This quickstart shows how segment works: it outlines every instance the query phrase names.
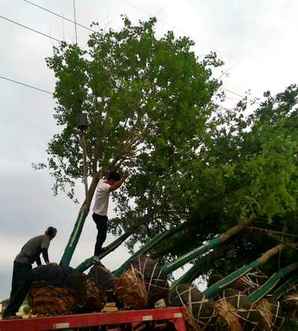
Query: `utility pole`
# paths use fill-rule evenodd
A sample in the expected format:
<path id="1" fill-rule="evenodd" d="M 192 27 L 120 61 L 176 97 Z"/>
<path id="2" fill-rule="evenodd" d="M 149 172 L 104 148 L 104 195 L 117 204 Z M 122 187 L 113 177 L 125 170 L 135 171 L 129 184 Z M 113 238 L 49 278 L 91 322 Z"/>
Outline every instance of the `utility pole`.
<path id="1" fill-rule="evenodd" d="M 74 19 L 75 35 L 76 46 L 78 44 L 78 40 L 77 27 L 76 12 L 76 5 L 75 0 L 73 0 L 73 5 Z"/>

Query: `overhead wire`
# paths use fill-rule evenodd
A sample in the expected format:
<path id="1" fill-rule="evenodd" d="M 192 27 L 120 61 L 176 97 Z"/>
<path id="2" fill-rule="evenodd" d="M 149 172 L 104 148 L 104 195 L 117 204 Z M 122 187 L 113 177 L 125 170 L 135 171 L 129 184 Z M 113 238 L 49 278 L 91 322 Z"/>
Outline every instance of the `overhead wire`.
<path id="1" fill-rule="evenodd" d="M 245 97 L 244 96 L 232 90 L 225 88 L 224 89 L 224 90 L 232 94 L 241 98 L 241 99 Z"/>
<path id="2" fill-rule="evenodd" d="M 28 0 L 23 0 L 27 3 L 31 4 L 31 5 L 39 8 L 67 21 L 74 24 L 75 26 L 75 30 L 76 42 L 77 44 L 77 31 L 76 26 L 86 29 L 90 31 L 94 32 L 96 31 L 85 26 L 80 23 L 76 22 L 76 13 L 75 0 L 73 0 L 74 17 L 74 21 L 57 13 L 47 8 L 41 6 L 33 2 Z M 46 33 L 40 31 L 28 26 L 2 15 L 0 15 L 0 18 L 11 23 L 38 34 L 44 37 L 48 38 L 57 42 L 61 42 L 63 41 Z M 0 76 L 1 79 L 4 79 L 24 86 L 29 87 L 44 93 L 52 94 L 53 93 L 40 88 L 32 86 L 32 85 L 2 76 Z M 243 96 L 238 93 L 233 91 L 229 89 L 225 89 L 226 91 L 235 95 L 241 98 L 243 98 Z M 134 6 L 129 2 L 128 2 L 130 6 L 132 6 L 136 9 L 139 10 L 141 9 Z"/>
<path id="3" fill-rule="evenodd" d="M 5 16 L 0 15 L 0 18 L 4 20 L 14 24 L 28 30 L 36 33 L 43 36 L 53 40 L 57 42 L 62 42 L 62 40 L 60 40 L 54 37 L 50 36 L 50 35 L 35 29 L 23 24 L 9 18 Z"/>
<path id="4" fill-rule="evenodd" d="M 96 32 L 95 30 L 84 25 L 80 23 L 55 12 L 52 10 L 45 7 L 41 6 L 40 5 L 28 0 L 23 0 L 23 1 L 36 7 L 53 15 L 60 18 L 73 24 L 75 24 L 80 27 L 84 29 L 88 30 L 91 32 Z"/>
<path id="5" fill-rule="evenodd" d="M 24 82 L 17 80 L 1 75 L 0 74 L 0 79 L 12 82 L 16 84 L 24 86 L 46 94 L 53 95 L 53 93 L 49 91 Z"/>
<path id="6" fill-rule="evenodd" d="M 72 23 L 75 24 L 75 28 L 76 44 L 77 42 L 77 31 L 76 27 L 77 25 L 81 27 L 89 30 L 93 32 L 95 32 L 95 30 L 93 30 L 77 22 L 76 21 L 76 15 L 75 0 L 73 0 L 74 12 L 74 14 L 75 20 L 72 20 L 65 17 L 46 8 L 36 4 L 31 1 L 27 0 L 23 0 L 26 2 L 30 4 L 48 12 L 54 15 Z M 23 24 L 4 16 L 0 15 L 0 18 L 14 24 L 30 31 L 38 34 L 55 41 L 58 42 L 62 42 L 62 40 L 56 38 L 48 34 L 35 29 Z M 224 88 L 224 90 L 242 99 L 244 96 L 232 90 Z M 134 6 L 136 9 L 140 10 L 140 9 Z M 128 2 L 131 6 L 133 5 L 129 2 Z"/>

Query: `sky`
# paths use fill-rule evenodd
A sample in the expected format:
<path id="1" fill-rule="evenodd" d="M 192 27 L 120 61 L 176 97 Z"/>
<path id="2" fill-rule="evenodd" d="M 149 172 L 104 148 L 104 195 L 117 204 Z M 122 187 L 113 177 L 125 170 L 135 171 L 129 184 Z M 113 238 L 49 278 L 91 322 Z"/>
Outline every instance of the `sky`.
<path id="1" fill-rule="evenodd" d="M 24 243 L 33 236 L 43 233 L 47 226 L 52 225 L 58 228 L 58 234 L 50 246 L 49 254 L 52 261 L 59 261 L 72 229 L 79 207 L 62 195 L 53 196 L 51 189 L 53 180 L 46 171 L 35 171 L 31 164 L 45 161 L 47 144 L 56 130 L 55 122 L 52 116 L 55 105 L 55 101 L 50 94 L 24 87 L 3 79 L 3 77 L 24 82 L 49 92 L 53 91 L 55 81 L 53 75 L 46 66 L 45 58 L 52 54 L 52 47 L 58 45 L 56 41 L 11 23 L 7 19 L 13 20 L 57 39 L 72 42 L 76 41 L 74 25 L 34 6 L 25 0 L 0 0 L 0 31 L 1 35 L 0 58 L 0 203 L 1 210 L 0 219 L 0 300 L 9 296 L 12 267 L 14 258 Z M 298 2 L 285 0 L 241 0 L 187 0 L 181 1 L 171 0 L 100 0 L 75 0 L 78 23 L 89 26 L 93 20 L 99 22 L 100 27 L 117 29 L 121 27 L 120 14 L 126 14 L 132 21 L 147 19 L 152 16 L 157 17 L 157 34 L 161 35 L 171 29 L 177 35 L 186 35 L 196 42 L 194 49 L 198 56 L 202 56 L 214 50 L 225 63 L 221 74 L 229 105 L 236 103 L 241 95 L 249 91 L 253 96 L 260 97 L 264 91 L 270 90 L 275 93 L 282 90 L 290 84 L 297 82 L 298 70 L 296 63 L 298 48 L 297 40 L 298 23 L 297 18 Z M 88 217 L 78 246 L 71 265 L 76 266 L 83 260 L 92 255 L 96 233 L 92 218 Z M 73 19 L 73 0 L 31 0 L 36 4 L 47 8 L 65 17 Z M 102 261 L 108 268 L 113 269 L 120 265 L 129 256 L 126 248 L 122 246 Z M 88 30 L 77 27 L 78 44 L 84 47 L 88 38 Z"/>

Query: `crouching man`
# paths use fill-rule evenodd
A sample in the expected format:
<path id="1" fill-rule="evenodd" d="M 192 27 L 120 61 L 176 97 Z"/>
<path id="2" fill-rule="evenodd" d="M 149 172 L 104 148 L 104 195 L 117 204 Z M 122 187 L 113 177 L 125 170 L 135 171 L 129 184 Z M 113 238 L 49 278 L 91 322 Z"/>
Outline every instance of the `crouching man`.
<path id="1" fill-rule="evenodd" d="M 42 265 L 40 255 L 42 255 L 43 259 L 46 264 L 49 264 L 48 250 L 51 240 L 55 237 L 57 233 L 57 229 L 53 227 L 49 227 L 43 235 L 36 236 L 28 241 L 22 248 L 20 253 L 16 257 L 14 261 L 12 281 L 11 291 L 10 296 L 9 303 L 5 310 L 3 314 L 3 318 L 8 318 L 15 315 L 15 313 L 18 311 L 19 305 L 14 304 L 20 300 L 16 300 L 16 296 L 18 295 L 18 290 L 23 287 L 26 282 L 32 268 L 32 265 L 35 261 L 38 266 Z"/>

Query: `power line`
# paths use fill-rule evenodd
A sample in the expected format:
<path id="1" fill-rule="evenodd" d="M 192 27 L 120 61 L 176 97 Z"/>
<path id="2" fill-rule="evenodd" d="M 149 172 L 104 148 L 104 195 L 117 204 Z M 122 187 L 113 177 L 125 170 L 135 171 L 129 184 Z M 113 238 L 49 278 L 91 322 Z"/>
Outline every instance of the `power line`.
<path id="1" fill-rule="evenodd" d="M 44 93 L 51 95 L 53 95 L 53 93 L 49 91 L 32 85 L 24 82 L 13 79 L 0 75 L 0 79 L 1 79 L 12 82 L 19 85 L 25 86 L 25 87 L 33 89 L 38 91 Z"/>
<path id="2" fill-rule="evenodd" d="M 21 23 L 15 21 L 11 19 L 4 16 L 0 15 L 0 18 L 14 24 L 31 31 L 48 38 L 54 40 L 58 42 L 60 42 L 62 41 L 58 39 L 49 35 L 49 34 L 44 33 L 38 30 L 36 30 L 32 28 Z"/>
<path id="3" fill-rule="evenodd" d="M 226 88 L 224 88 L 224 90 L 232 94 L 241 98 L 241 99 L 245 97 L 244 96 L 238 93 Z"/>
<path id="4" fill-rule="evenodd" d="M 84 29 L 89 30 L 91 32 L 96 32 L 96 31 L 78 22 L 76 22 L 73 20 L 57 13 L 49 9 L 39 5 L 33 2 L 28 0 L 23 0 L 27 3 L 31 4 L 31 5 L 36 7 L 53 15 L 60 18 L 73 24 L 75 24 L 80 27 Z"/>
<path id="5" fill-rule="evenodd" d="M 76 14 L 76 5 L 75 0 L 73 0 L 73 6 L 74 18 L 75 34 L 76 46 L 78 43 L 78 38 L 77 29 Z"/>

